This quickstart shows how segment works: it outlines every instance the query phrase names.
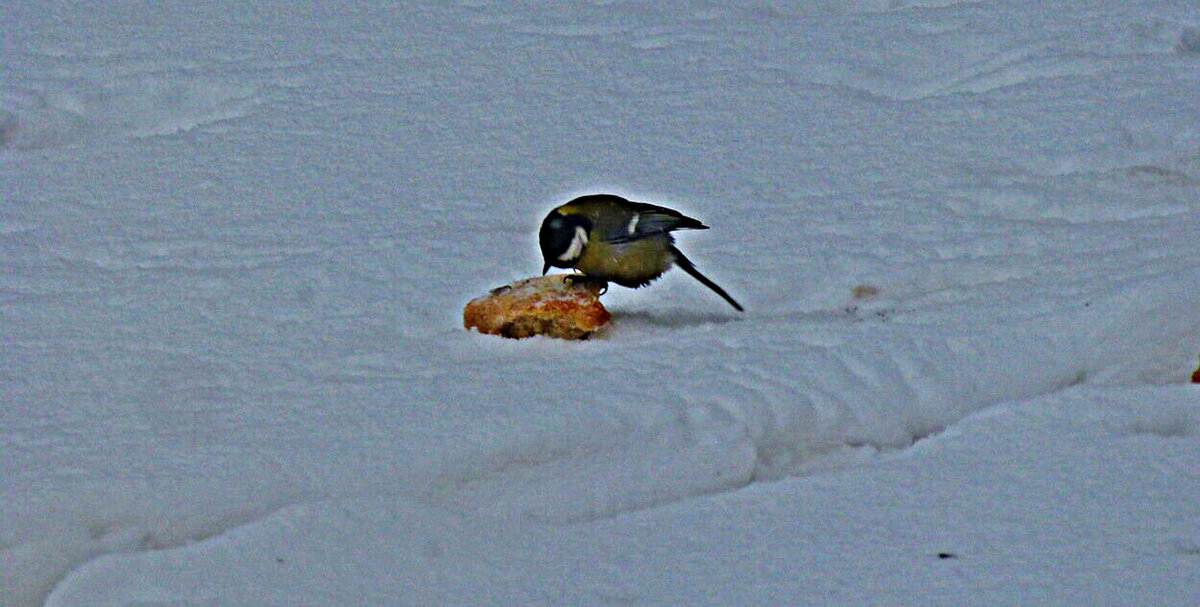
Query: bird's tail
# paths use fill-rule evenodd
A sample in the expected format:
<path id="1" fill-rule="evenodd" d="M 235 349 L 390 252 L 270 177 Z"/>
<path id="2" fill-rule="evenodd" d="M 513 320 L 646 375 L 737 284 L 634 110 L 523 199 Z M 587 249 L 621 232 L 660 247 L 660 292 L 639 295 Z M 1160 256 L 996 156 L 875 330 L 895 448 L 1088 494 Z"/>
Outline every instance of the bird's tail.
<path id="1" fill-rule="evenodd" d="M 675 264 L 694 278 L 719 295 L 724 299 L 738 311 L 744 311 L 744 308 L 736 301 L 723 289 L 698 271 L 694 264 L 680 251 L 673 246 L 669 248 L 674 258 Z"/>

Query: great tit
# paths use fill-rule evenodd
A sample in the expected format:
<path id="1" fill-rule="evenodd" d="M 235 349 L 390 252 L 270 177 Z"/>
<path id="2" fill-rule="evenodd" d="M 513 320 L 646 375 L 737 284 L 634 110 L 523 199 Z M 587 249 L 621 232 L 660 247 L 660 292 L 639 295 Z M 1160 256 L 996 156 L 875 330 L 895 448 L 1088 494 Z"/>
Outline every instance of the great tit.
<path id="1" fill-rule="evenodd" d="M 586 278 L 612 282 L 631 289 L 645 286 L 663 274 L 674 264 L 722 297 L 739 312 L 744 308 L 725 291 L 698 271 L 692 262 L 674 246 L 674 239 L 670 232 L 680 229 L 709 229 L 706 225 L 675 210 L 650 204 L 630 201 L 616 195 L 596 194 L 579 197 L 550 211 L 543 221 L 539 233 L 539 242 L 544 261 L 543 275 L 552 267 L 578 269 Z"/>

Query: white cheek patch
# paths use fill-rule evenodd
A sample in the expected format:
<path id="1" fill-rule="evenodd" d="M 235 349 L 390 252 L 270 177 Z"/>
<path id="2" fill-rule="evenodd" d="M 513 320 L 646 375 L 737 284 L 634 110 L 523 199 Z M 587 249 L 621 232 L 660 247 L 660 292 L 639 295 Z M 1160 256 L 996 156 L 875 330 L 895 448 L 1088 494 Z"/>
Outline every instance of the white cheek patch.
<path id="1" fill-rule="evenodd" d="M 627 234 L 632 236 L 635 232 L 640 219 L 640 214 L 635 214 L 629 224 L 627 230 Z"/>
<path id="2" fill-rule="evenodd" d="M 564 262 L 572 262 L 579 258 L 588 241 L 587 233 L 583 227 L 577 226 L 575 229 L 575 234 L 568 248 L 563 254 L 558 257 L 558 260 Z"/>

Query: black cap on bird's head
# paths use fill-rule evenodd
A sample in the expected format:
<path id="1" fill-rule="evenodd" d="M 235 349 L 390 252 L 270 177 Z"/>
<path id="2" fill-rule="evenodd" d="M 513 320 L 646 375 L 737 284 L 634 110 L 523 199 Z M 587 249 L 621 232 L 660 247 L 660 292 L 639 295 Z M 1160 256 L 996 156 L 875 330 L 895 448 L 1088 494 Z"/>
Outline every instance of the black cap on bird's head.
<path id="1" fill-rule="evenodd" d="M 588 240 L 588 233 L 591 228 L 591 222 L 584 216 L 564 213 L 554 208 L 543 221 L 539 233 L 539 243 L 544 260 L 543 275 L 551 267 L 572 268 L 581 256 Z"/>

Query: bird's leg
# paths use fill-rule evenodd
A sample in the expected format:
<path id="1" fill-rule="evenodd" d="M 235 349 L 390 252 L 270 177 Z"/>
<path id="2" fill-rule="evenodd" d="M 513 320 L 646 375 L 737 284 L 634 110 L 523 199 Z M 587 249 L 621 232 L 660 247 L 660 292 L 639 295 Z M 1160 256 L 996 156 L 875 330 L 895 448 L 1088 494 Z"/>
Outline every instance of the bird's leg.
<path id="1" fill-rule="evenodd" d="M 564 277 L 564 281 L 567 286 L 584 285 L 594 284 L 599 286 L 599 295 L 606 294 L 608 287 L 608 281 L 604 279 L 583 274 L 574 274 Z"/>

